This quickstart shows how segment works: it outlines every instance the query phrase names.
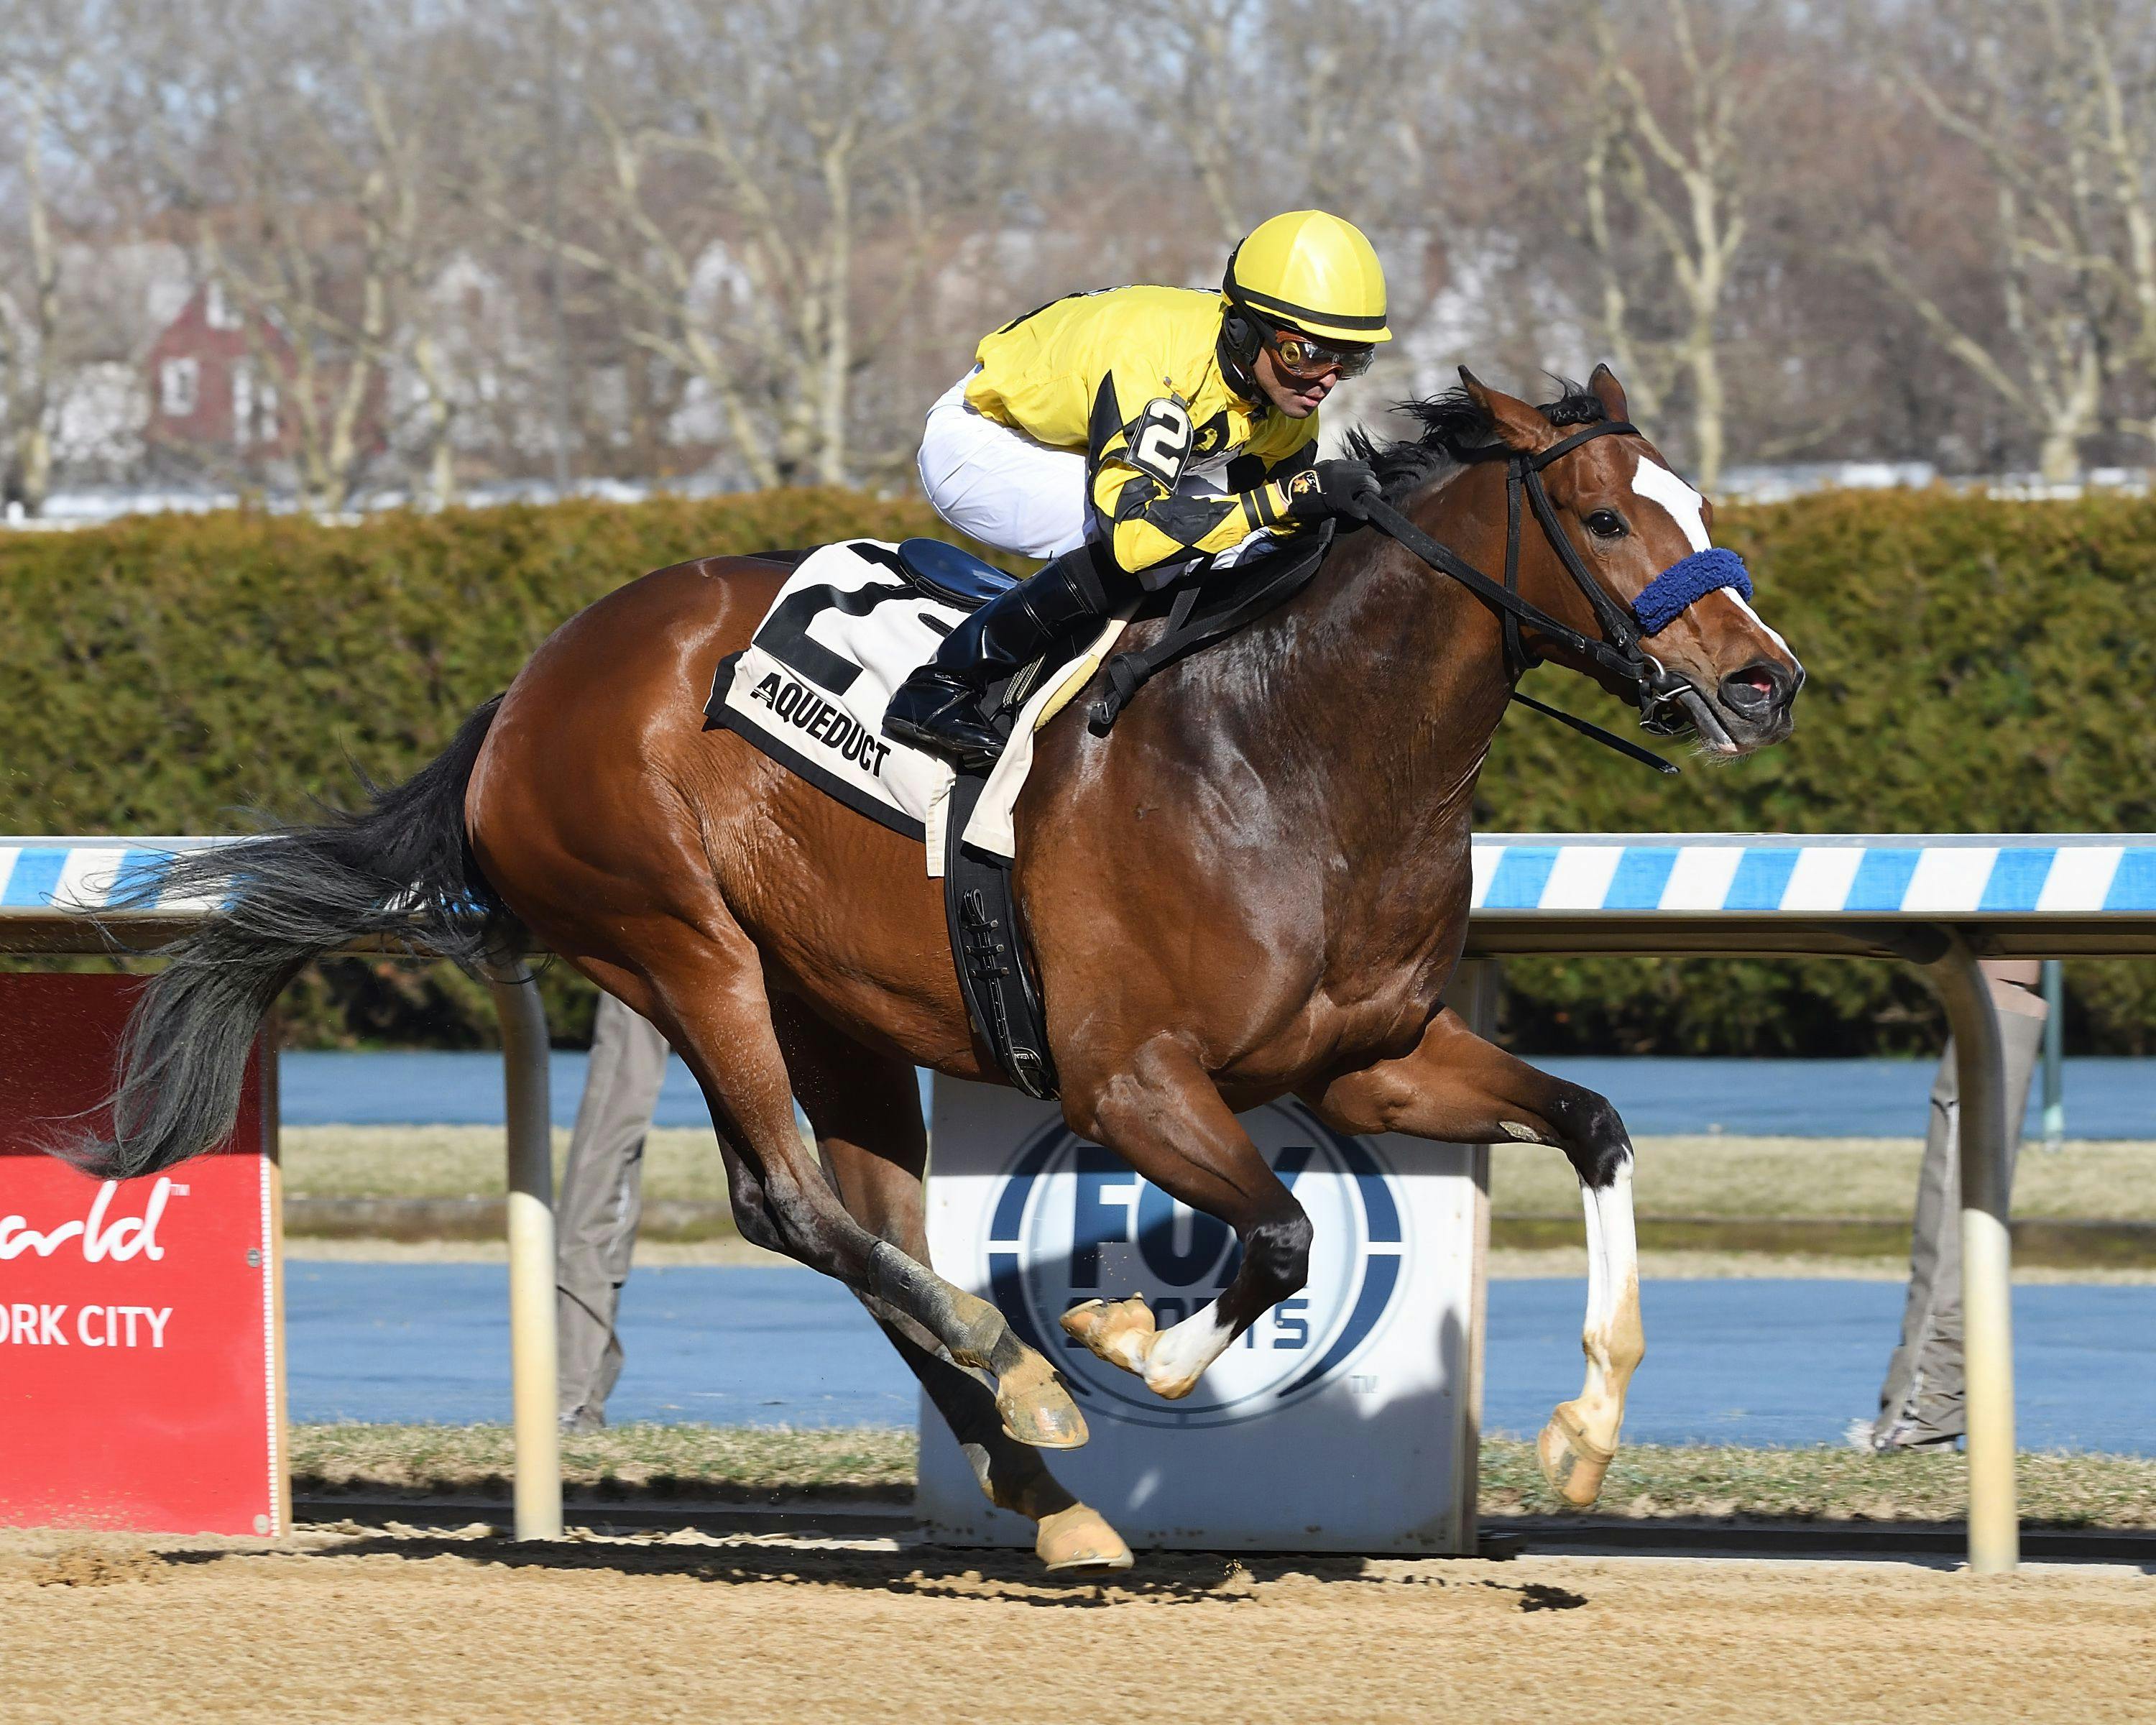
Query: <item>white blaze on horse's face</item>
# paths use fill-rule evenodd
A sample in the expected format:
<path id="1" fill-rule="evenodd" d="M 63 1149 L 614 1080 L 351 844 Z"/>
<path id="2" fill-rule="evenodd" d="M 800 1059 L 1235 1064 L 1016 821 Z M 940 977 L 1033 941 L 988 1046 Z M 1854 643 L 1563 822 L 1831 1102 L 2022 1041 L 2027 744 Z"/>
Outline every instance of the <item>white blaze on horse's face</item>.
<path id="1" fill-rule="evenodd" d="M 1661 506 L 1684 533 L 1691 552 L 1697 553 L 1708 549 L 1710 543 L 1705 524 L 1705 506 L 1703 496 L 1668 469 L 1640 454 L 1632 483 L 1635 493 Z"/>
<path id="2" fill-rule="evenodd" d="M 1705 501 L 1701 494 L 1671 470 L 1644 455 L 1637 455 L 1632 487 L 1635 494 L 1661 506 L 1684 535 L 1692 553 L 1707 550 L 1711 543 L 1705 523 Z M 1785 639 L 1761 618 L 1739 593 L 1724 588 L 1711 596 L 1727 600 L 1785 653 L 1789 651 Z"/>

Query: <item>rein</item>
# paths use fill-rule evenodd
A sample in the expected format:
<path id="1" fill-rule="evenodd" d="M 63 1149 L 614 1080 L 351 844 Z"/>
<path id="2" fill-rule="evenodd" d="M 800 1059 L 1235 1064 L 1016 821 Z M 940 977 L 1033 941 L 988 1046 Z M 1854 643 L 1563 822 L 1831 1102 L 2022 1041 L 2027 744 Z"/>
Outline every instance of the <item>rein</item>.
<path id="1" fill-rule="evenodd" d="M 1641 644 L 1695 598 L 1722 585 L 1750 591 L 1741 562 L 1732 553 L 1699 552 L 1665 571 L 1640 594 L 1656 620 L 1645 629 L 1635 612 L 1619 603 L 1596 582 L 1561 525 L 1541 477 L 1542 470 L 1581 445 L 1602 436 L 1637 434 L 1629 421 L 1609 421 L 1586 427 L 1535 454 L 1497 448 L 1460 457 L 1467 462 L 1502 459 L 1507 461 L 1507 529 L 1503 583 L 1499 583 L 1424 531 L 1381 496 L 1368 493 L 1358 501 L 1362 516 L 1431 567 L 1461 584 L 1501 616 L 1507 672 L 1513 680 L 1540 661 L 1524 646 L 1522 624 L 1632 686 L 1643 724 L 1651 729 L 1662 723 L 1661 713 L 1688 685 L 1663 667 Z M 1517 583 L 1523 496 L 1552 548 L 1594 613 L 1601 635 L 1592 637 L 1570 627 L 1520 596 Z M 1514 690 L 1511 698 L 1668 776 L 1678 773 L 1678 767 L 1634 742 Z"/>

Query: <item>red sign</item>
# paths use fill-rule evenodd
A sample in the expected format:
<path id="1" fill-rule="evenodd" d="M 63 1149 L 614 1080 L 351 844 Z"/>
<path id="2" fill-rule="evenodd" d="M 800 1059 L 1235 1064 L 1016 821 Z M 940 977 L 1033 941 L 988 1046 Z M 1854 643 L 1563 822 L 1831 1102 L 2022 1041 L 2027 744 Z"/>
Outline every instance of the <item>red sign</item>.
<path id="1" fill-rule="evenodd" d="M 110 1087 L 115 1050 L 139 980 L 104 975 L 0 974 L 0 1524 L 110 1527 L 170 1532 L 278 1533 L 290 1522 L 285 1440 L 275 1057 L 262 1038 L 251 1053 L 236 1130 L 218 1150 L 160 1174 L 100 1183 L 39 1150 L 61 1117 L 93 1108 Z"/>

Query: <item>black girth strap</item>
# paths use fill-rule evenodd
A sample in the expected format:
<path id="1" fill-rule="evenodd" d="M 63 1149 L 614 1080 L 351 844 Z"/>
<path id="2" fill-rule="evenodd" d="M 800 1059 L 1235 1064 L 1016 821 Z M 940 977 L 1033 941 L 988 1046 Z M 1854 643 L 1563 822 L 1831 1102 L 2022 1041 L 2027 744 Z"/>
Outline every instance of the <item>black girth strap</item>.
<path id="1" fill-rule="evenodd" d="M 961 773 L 953 778 L 947 812 L 944 878 L 947 931 L 960 985 L 972 1022 L 1014 1086 L 1036 1100 L 1050 1100 L 1057 1095 L 1057 1079 L 1049 1045 L 1042 992 L 1019 927 L 1009 862 L 964 846 L 963 834 L 985 787 L 985 774 Z"/>

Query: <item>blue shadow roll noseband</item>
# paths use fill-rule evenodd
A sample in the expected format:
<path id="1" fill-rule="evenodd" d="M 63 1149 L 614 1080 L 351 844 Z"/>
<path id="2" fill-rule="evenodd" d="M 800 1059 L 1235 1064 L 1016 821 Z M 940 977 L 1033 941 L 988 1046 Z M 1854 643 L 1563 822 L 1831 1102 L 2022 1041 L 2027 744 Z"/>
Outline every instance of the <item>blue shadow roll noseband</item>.
<path id="1" fill-rule="evenodd" d="M 1631 603 L 1645 637 L 1657 635 L 1686 608 L 1712 591 L 1732 588 L 1748 601 L 1754 589 L 1741 556 L 1725 548 L 1712 547 L 1686 557 L 1654 578 Z"/>

